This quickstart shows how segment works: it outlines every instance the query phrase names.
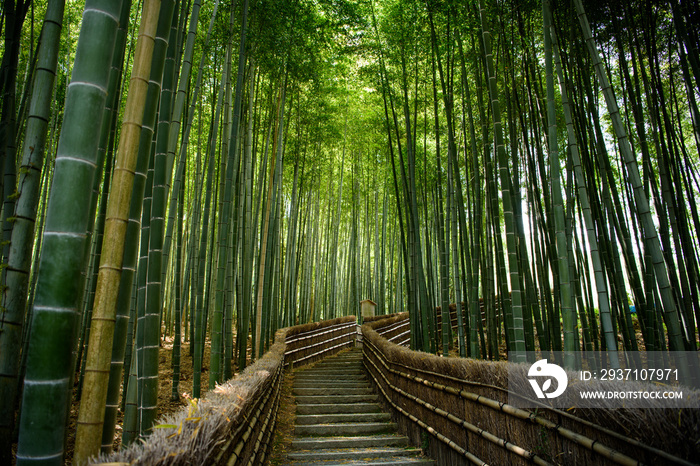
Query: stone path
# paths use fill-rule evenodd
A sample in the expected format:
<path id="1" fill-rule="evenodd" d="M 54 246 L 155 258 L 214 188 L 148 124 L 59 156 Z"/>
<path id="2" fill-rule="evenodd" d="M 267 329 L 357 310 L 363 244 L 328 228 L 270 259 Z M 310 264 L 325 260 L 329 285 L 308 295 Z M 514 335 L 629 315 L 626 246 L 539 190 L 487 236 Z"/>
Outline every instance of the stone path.
<path id="1" fill-rule="evenodd" d="M 297 413 L 292 450 L 287 457 L 289 466 L 348 465 L 435 465 L 434 461 L 418 456 L 421 450 L 409 446 L 407 437 L 397 434 L 396 424 L 391 421 L 389 413 L 382 412 L 368 380 L 363 366 L 361 349 L 357 348 L 328 358 L 310 368 L 298 371 L 295 375 L 293 390 L 297 405 Z"/>

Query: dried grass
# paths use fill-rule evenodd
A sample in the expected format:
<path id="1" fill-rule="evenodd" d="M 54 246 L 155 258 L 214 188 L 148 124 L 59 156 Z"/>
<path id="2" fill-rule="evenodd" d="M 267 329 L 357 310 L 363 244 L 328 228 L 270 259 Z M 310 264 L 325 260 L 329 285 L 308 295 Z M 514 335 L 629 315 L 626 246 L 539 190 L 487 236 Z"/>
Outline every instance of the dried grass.
<path id="1" fill-rule="evenodd" d="M 390 318 L 394 318 L 398 316 L 407 315 L 406 311 L 401 313 L 397 313 L 382 315 L 369 316 L 363 317 L 363 324 L 386 319 Z"/>
<path id="2" fill-rule="evenodd" d="M 279 372 L 279 368 L 282 363 L 283 346 L 278 344 L 262 358 L 237 376 L 212 390 L 201 400 L 193 399 L 187 408 L 162 418 L 145 443 L 136 443 L 107 457 L 103 457 L 97 462 L 126 462 L 132 464 L 162 465 L 209 464 L 221 445 L 220 438 L 225 438 L 235 431 L 251 408 L 258 396 L 267 389 L 272 382 L 271 378 Z"/>

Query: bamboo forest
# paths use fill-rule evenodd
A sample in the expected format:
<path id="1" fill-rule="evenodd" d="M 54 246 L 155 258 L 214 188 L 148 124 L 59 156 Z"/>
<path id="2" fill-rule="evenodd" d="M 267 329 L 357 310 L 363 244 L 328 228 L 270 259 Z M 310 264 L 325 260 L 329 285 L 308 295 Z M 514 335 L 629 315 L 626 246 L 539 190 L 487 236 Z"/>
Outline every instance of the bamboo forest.
<path id="1" fill-rule="evenodd" d="M 407 321 L 405 347 L 432 361 L 427 368 L 462 362 L 493 369 L 534 362 L 530 354 L 561 352 L 566 370 L 579 370 L 587 355 L 602 351 L 630 361 L 640 354 L 688 354 L 676 367 L 693 381 L 694 405 L 671 413 L 690 453 L 660 449 L 694 464 L 700 454 L 700 371 L 697 358 L 700 341 L 700 9 L 698 0 L 68 0 L 3 0 L 1 10 L 0 121 L 1 280 L 0 335 L 0 464 L 83 464 L 128 448 L 147 448 L 151 435 L 179 435 L 185 424 L 196 433 L 198 400 L 219 393 L 250 366 L 268 360 L 283 329 L 352 320 L 353 341 L 364 335 L 365 371 L 382 369 L 366 352 L 383 350 L 363 323 L 360 302 L 370 302 L 375 315 Z M 511 464 L 506 456 L 472 460 L 476 450 L 449 445 L 463 460 L 429 464 Z M 413 415 L 409 422 L 432 442 L 439 438 L 430 416 Z M 190 413 L 179 429 L 158 418 L 178 409 Z M 531 447 L 540 464 L 575 464 Z M 621 422 L 605 431 L 634 436 Z M 494 430 L 509 455 L 509 434 Z M 268 456 L 253 456 L 247 464 L 269 463 Z M 287 374 L 294 373 L 288 358 L 292 332 L 287 334 Z M 378 375 L 379 395 L 389 390 Z M 599 464 L 582 456 L 576 464 Z M 467 421 L 483 429 L 476 415 Z"/>

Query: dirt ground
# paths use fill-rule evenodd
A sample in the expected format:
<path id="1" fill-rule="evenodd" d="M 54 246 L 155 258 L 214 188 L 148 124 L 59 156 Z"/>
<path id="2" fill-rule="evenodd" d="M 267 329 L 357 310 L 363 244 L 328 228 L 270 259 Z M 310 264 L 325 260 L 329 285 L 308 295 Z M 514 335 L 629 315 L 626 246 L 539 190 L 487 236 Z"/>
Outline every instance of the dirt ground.
<path id="1" fill-rule="evenodd" d="M 295 369 L 291 372 L 285 374 L 283 383 L 279 411 L 278 409 L 277 423 L 275 427 L 274 438 L 270 455 L 269 462 L 270 466 L 276 466 L 282 464 L 286 459 L 286 455 L 291 449 L 291 444 L 295 427 L 296 407 L 295 397 L 292 392 Z"/>

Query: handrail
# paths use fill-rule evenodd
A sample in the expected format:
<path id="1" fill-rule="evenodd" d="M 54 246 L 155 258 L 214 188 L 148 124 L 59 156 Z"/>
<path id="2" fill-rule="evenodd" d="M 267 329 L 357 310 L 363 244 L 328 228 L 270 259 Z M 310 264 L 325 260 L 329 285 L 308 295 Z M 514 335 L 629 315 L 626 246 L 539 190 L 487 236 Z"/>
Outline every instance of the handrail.
<path id="1" fill-rule="evenodd" d="M 348 346 L 354 346 L 357 334 L 356 329 L 357 325 L 354 315 L 331 320 L 292 327 L 286 337 L 285 366 L 292 366 L 300 362 L 309 363 L 327 354 Z M 335 343 L 340 340 L 345 340 L 340 343 Z"/>
<path id="2" fill-rule="evenodd" d="M 305 332 L 293 335 L 293 338 L 287 337 L 285 341 L 288 344 L 293 343 L 300 340 L 312 338 L 316 336 L 334 331 L 340 328 L 344 328 L 352 326 L 354 327 L 356 324 L 354 321 L 350 323 L 341 323 L 329 326 L 326 330 L 321 332 L 318 330 L 312 330 Z"/>
<path id="3" fill-rule="evenodd" d="M 377 332 L 378 334 L 383 335 L 390 332 L 391 331 L 401 327 L 409 326 L 410 328 L 410 323 L 407 318 L 406 320 L 399 321 L 393 324 L 386 327 L 382 328 L 382 330 Z"/>

